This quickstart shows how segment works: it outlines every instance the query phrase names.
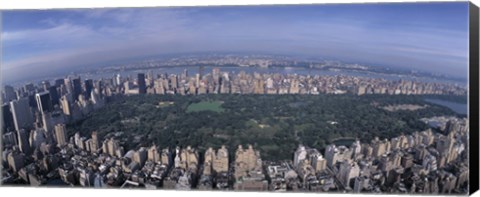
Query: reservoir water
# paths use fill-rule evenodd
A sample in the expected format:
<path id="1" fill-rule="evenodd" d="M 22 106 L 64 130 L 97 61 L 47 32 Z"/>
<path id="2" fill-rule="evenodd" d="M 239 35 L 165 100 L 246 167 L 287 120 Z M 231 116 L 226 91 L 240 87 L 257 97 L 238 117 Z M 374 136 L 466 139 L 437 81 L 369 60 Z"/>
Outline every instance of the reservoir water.
<path id="1" fill-rule="evenodd" d="M 425 99 L 426 102 L 429 102 L 435 104 L 441 105 L 449 108 L 455 112 L 459 114 L 466 115 L 468 111 L 468 107 L 467 104 L 458 103 L 454 102 L 437 99 Z"/>

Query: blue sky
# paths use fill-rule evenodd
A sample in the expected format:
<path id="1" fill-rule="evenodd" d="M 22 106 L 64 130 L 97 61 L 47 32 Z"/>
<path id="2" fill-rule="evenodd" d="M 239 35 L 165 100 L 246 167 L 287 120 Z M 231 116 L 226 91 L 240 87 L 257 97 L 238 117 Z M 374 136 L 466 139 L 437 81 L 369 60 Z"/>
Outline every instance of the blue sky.
<path id="1" fill-rule="evenodd" d="M 416 3 L 317 5 L 209 7 L 103 9 L 30 10 L 16 11 L 6 11 L 2 12 L 3 76 L 5 81 L 29 78 L 50 73 L 54 70 L 65 70 L 102 62 L 135 57 L 168 53 L 182 53 L 212 51 L 245 52 L 249 51 L 270 53 L 304 55 L 314 57 L 327 57 L 341 60 L 362 62 L 381 65 L 411 68 L 453 75 L 457 77 L 466 77 L 468 66 L 468 3 L 462 2 L 453 3 Z"/>

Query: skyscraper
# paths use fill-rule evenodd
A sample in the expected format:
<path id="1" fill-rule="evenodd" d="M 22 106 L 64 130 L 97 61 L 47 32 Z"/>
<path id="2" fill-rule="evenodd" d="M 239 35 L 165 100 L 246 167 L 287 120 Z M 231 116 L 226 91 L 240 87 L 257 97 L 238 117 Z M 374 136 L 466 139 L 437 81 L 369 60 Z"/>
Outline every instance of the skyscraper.
<path id="1" fill-rule="evenodd" d="M 60 104 L 64 114 L 67 115 L 67 116 L 72 115 L 71 107 L 67 97 L 67 95 L 65 95 L 60 98 Z"/>
<path id="2" fill-rule="evenodd" d="M 42 86 L 44 91 L 48 91 L 49 90 L 51 86 L 49 81 L 42 81 Z"/>
<path id="3" fill-rule="evenodd" d="M 2 107 L 2 126 L 3 131 L 7 131 L 14 130 L 15 127 L 14 126 L 13 116 L 11 112 L 10 107 L 8 104 L 3 104 Z"/>
<path id="4" fill-rule="evenodd" d="M 53 111 L 52 103 L 51 101 L 50 94 L 51 93 L 47 92 L 36 93 L 36 100 L 38 108 L 40 112 L 49 112 Z"/>
<path id="5" fill-rule="evenodd" d="M 99 95 L 101 96 L 99 97 L 103 97 L 104 86 L 104 82 L 101 80 L 97 80 L 99 81 L 96 81 L 94 88 L 94 92 L 98 94 Z"/>
<path id="6" fill-rule="evenodd" d="M 171 75 L 169 79 L 170 83 L 170 85 L 169 89 L 174 90 L 178 88 L 178 79 L 177 75 Z"/>
<path id="7" fill-rule="evenodd" d="M 116 74 L 115 76 L 115 80 L 116 86 L 118 86 L 122 84 L 121 74 L 120 76 L 120 74 Z"/>
<path id="8" fill-rule="evenodd" d="M 3 134 L 2 138 L 3 142 L 2 140 L 3 146 L 5 146 L 6 148 L 7 145 L 12 146 L 18 145 L 16 134 L 15 132 L 8 132 L 4 134 Z"/>
<path id="9" fill-rule="evenodd" d="M 55 126 L 55 134 L 56 140 L 58 145 L 61 146 L 65 145 L 67 142 L 66 133 L 66 129 L 65 124 L 58 124 L 56 125 Z"/>
<path id="10" fill-rule="evenodd" d="M 294 155 L 294 164 L 293 162 L 295 169 L 303 160 L 307 159 L 307 152 L 304 146 L 303 145 L 299 145 L 299 146 L 295 152 Z"/>
<path id="11" fill-rule="evenodd" d="M 188 70 L 186 69 L 184 69 L 182 74 L 182 78 L 188 78 Z"/>
<path id="12" fill-rule="evenodd" d="M 98 135 L 96 131 L 93 131 L 91 137 L 92 135 L 92 145 L 91 150 L 92 152 L 96 152 L 100 147 L 100 141 L 98 137 Z"/>
<path id="13" fill-rule="evenodd" d="M 29 135 L 29 133 L 23 129 L 17 131 L 18 144 L 21 152 L 25 153 L 27 155 L 31 154 L 30 153 Z"/>
<path id="14" fill-rule="evenodd" d="M 154 145 L 152 146 L 148 149 L 147 161 L 148 160 L 156 163 L 159 162 L 161 160 L 160 155 L 156 146 Z"/>
<path id="15" fill-rule="evenodd" d="M 139 88 L 139 94 L 146 94 L 146 89 L 145 74 L 143 73 L 138 73 L 137 83 Z"/>
<path id="16" fill-rule="evenodd" d="M 48 137 L 46 132 L 43 128 L 39 128 L 30 133 L 30 137 L 29 140 L 32 148 L 33 150 L 38 149 L 40 148 L 41 144 L 47 141 L 47 137 Z"/>
<path id="17" fill-rule="evenodd" d="M 33 84 L 31 83 L 27 83 L 29 84 L 24 85 L 24 91 L 30 94 L 31 93 L 35 91 L 35 88 Z"/>
<path id="18" fill-rule="evenodd" d="M 79 95 L 82 93 L 81 81 L 80 77 L 79 77 L 72 79 L 73 90 L 73 94 L 74 100 L 78 100 Z"/>
<path id="19" fill-rule="evenodd" d="M 198 74 L 200 79 L 203 77 L 204 67 L 202 64 L 199 68 Z"/>
<path id="20" fill-rule="evenodd" d="M 61 78 L 60 79 L 56 79 L 55 82 L 55 86 L 60 87 L 61 85 L 65 85 L 65 79 Z"/>
<path id="21" fill-rule="evenodd" d="M 57 90 L 57 86 L 50 86 L 50 88 L 48 90 L 50 95 L 51 103 L 52 101 L 52 106 L 60 104 L 59 103 L 59 95 Z"/>
<path id="22" fill-rule="evenodd" d="M 9 167 L 15 172 L 18 172 L 23 166 L 24 168 L 24 162 L 25 158 L 24 154 L 22 154 L 18 152 L 11 152 L 8 156 L 7 160 L 8 160 Z"/>
<path id="23" fill-rule="evenodd" d="M 10 102 L 10 107 L 12 114 L 15 127 L 15 128 L 18 132 L 21 128 L 29 129 L 33 128 L 33 122 L 34 124 L 33 115 L 30 109 L 28 99 L 26 98 L 20 98 L 20 99 Z"/>
<path id="24" fill-rule="evenodd" d="M 4 88 L 3 93 L 2 91 L 4 99 L 3 102 L 9 102 L 13 100 L 16 100 L 17 98 L 14 88 L 12 86 L 6 85 Z"/>
<path id="25" fill-rule="evenodd" d="M 93 81 L 92 79 L 88 79 L 84 81 L 85 87 L 85 97 L 86 99 L 90 99 L 91 93 L 94 87 L 93 86 Z"/>
<path id="26" fill-rule="evenodd" d="M 139 150 L 134 153 L 133 157 L 133 161 L 137 162 L 140 166 L 140 167 L 144 167 L 142 166 L 144 165 L 146 160 L 147 160 L 147 150 L 143 147 L 142 146 Z"/>
<path id="27" fill-rule="evenodd" d="M 227 172 L 228 170 L 228 151 L 224 145 L 222 145 L 220 149 L 218 149 L 214 159 L 212 163 L 212 167 L 214 171 L 218 173 L 223 172 Z"/>
<path id="28" fill-rule="evenodd" d="M 30 107 L 34 109 L 33 110 L 37 109 L 38 107 L 36 99 L 35 94 L 31 93 L 33 94 L 29 94 L 26 98 L 28 98 L 28 102 Z"/>

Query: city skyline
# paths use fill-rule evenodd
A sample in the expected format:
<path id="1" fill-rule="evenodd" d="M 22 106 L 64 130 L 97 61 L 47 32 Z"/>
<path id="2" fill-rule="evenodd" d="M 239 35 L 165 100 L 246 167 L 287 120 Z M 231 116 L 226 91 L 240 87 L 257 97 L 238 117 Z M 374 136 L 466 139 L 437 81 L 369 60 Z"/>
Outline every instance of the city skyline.
<path id="1" fill-rule="evenodd" d="M 213 7 L 92 9 L 3 11 L 2 41 L 3 47 L 2 78 L 7 81 L 20 77 L 29 78 L 61 70 L 70 70 L 76 67 L 127 58 L 169 53 L 183 53 L 216 51 L 233 52 L 237 51 L 301 55 L 361 62 L 431 71 L 466 77 L 468 60 L 468 4 L 463 2 L 447 3 L 321 5 L 277 6 L 237 6 Z M 35 73 L 27 72 L 33 69 L 39 70 Z"/>
<path id="2" fill-rule="evenodd" d="M 239 73 L 234 75 L 216 68 L 210 72 L 192 75 L 186 70 L 180 75 L 155 75 L 140 73 L 135 78 L 116 76 L 98 80 L 62 77 L 52 83 L 45 81 L 37 85 L 29 84 L 17 89 L 5 85 L 4 100 L 13 102 L 1 105 L 5 124 L 3 136 L 3 177 L 2 184 L 9 185 L 92 187 L 97 188 L 143 188 L 152 189 L 319 192 L 452 194 L 468 192 L 468 119 L 457 112 L 445 111 L 440 107 L 418 99 L 430 95 L 455 97 L 465 95 L 467 90 L 457 90 L 452 86 L 443 86 L 439 84 L 341 76 L 314 78 L 300 75 L 258 74 Z M 293 118 L 286 124 L 278 122 L 279 115 L 296 114 L 309 111 Z M 339 105 L 355 106 L 355 113 L 338 110 Z M 419 120 L 417 112 L 426 109 L 432 114 Z M 216 133 L 208 138 L 197 136 L 206 131 Z M 393 124 L 401 119 L 407 127 L 399 128 Z M 350 127 L 346 137 L 342 131 L 344 126 Z M 76 128 L 75 123 L 90 126 Z M 106 119 L 111 126 L 94 128 L 106 124 Z M 357 122 L 358 118 L 369 123 L 365 124 Z M 181 126 L 165 125 L 179 122 Z M 333 109 L 333 114 L 321 115 Z M 212 124 L 219 128 L 210 131 Z M 338 89 L 347 86 L 347 92 Z M 242 115 L 236 115 L 237 110 L 242 111 Z M 136 121 L 141 129 L 135 129 Z M 302 130 L 293 132 L 291 128 Z M 188 135 L 180 134 L 187 131 Z"/>

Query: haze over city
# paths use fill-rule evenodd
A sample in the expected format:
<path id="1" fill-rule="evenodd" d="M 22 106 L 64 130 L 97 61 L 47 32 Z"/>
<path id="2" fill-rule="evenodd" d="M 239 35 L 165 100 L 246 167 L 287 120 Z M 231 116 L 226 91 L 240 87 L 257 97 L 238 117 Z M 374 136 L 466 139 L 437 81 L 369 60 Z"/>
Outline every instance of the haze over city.
<path id="1" fill-rule="evenodd" d="M 452 75 L 456 77 L 466 77 L 468 60 L 468 3 L 456 3 L 376 4 L 271 6 L 164 8 L 97 9 L 39 10 L 5 11 L 2 14 L 2 43 L 3 47 L 2 78 L 6 82 L 28 79 L 34 77 L 47 76 L 53 72 L 67 71 L 86 65 L 99 65 L 103 62 L 153 55 L 173 53 L 214 52 L 230 52 L 275 53 L 289 55 L 300 55 L 397 67 L 410 68 Z"/>

